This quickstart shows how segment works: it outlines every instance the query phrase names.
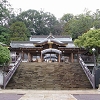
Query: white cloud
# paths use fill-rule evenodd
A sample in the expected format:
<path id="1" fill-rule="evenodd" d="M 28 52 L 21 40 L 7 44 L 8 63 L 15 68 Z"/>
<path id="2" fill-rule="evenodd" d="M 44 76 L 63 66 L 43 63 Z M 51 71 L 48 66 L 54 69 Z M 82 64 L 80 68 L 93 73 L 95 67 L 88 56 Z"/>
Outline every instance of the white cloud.
<path id="1" fill-rule="evenodd" d="M 13 8 L 22 8 L 22 10 L 26 10 L 30 9 L 41 10 L 41 9 L 45 11 L 45 12 L 49 12 L 53 14 L 58 18 L 62 17 L 64 13 L 65 14 L 68 13 L 78 14 L 83 13 L 83 12 L 86 7 L 89 11 L 90 10 L 94 12 L 96 9 L 100 9 L 100 3 L 99 5 L 100 1 L 98 0 L 92 0 L 94 1 L 90 0 L 8 0 L 11 4 Z"/>

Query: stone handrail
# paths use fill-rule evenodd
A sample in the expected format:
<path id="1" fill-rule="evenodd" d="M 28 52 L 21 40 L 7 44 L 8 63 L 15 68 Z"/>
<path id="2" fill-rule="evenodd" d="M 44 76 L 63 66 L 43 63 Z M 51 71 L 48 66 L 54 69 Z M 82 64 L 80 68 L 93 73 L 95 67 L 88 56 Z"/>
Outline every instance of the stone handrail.
<path id="1" fill-rule="evenodd" d="M 5 76 L 4 74 L 3 82 L 4 90 L 9 81 L 12 77 L 19 65 L 20 65 L 21 61 L 21 57 L 19 57 L 14 64 L 14 66 L 12 66 L 9 70 L 9 71 Z"/>
<path id="2" fill-rule="evenodd" d="M 90 82 L 94 90 L 95 86 L 95 77 L 94 76 L 90 71 L 82 59 L 80 55 L 79 58 L 79 62 L 84 71 Z"/>

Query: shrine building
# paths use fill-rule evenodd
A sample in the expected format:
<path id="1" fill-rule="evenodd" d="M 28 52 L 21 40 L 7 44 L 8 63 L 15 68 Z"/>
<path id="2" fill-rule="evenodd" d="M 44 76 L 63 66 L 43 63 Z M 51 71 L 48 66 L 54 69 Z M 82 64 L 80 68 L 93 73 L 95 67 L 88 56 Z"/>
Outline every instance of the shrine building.
<path id="1" fill-rule="evenodd" d="M 78 55 L 84 52 L 84 49 L 80 48 L 75 46 L 73 42 L 71 37 L 69 36 L 52 35 L 51 32 L 48 36 L 46 35 L 34 35 L 30 37 L 29 41 L 12 41 L 10 44 L 10 49 L 11 53 L 17 55 L 15 56 L 20 56 L 22 57 L 22 61 L 29 62 L 64 62 L 62 61 L 71 62 L 77 62 L 78 60 Z"/>

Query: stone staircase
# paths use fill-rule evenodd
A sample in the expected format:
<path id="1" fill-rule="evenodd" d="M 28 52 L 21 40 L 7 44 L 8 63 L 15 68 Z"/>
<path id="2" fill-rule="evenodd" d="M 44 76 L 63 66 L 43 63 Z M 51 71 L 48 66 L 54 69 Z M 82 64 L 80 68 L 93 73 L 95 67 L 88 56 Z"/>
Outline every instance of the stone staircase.
<path id="1" fill-rule="evenodd" d="M 83 71 L 83 70 L 79 64 L 80 63 L 69 63 L 71 64 L 64 63 L 59 63 L 55 62 L 51 63 L 44 63 L 46 62 L 40 63 L 42 62 L 38 63 L 34 62 L 28 63 L 25 62 L 21 63 L 21 64 L 16 71 L 14 75 L 8 84 L 6 88 L 9 89 L 26 89 L 43 90 L 58 90 L 75 89 L 92 89 L 92 87 L 85 74 Z"/>

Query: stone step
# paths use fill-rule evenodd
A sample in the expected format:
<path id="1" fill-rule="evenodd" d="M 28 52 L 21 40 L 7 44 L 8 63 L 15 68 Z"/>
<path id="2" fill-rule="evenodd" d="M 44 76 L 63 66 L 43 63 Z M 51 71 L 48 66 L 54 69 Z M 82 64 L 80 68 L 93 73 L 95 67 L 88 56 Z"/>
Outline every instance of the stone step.
<path id="1" fill-rule="evenodd" d="M 76 89 L 74 88 L 81 89 L 79 88 L 84 89 L 88 88 L 88 89 L 92 88 L 92 87 L 81 67 L 78 63 L 69 64 L 63 63 L 41 63 L 43 62 L 39 63 L 31 63 L 23 62 L 18 68 L 14 75 L 8 84 L 6 88 L 11 89 L 45 89 L 43 90 L 51 89 L 55 89 L 55 90 L 59 89 L 63 90 L 68 89 Z"/>

